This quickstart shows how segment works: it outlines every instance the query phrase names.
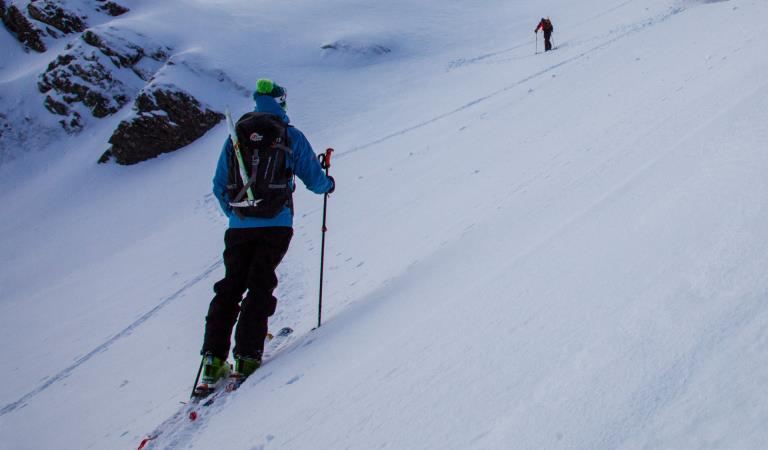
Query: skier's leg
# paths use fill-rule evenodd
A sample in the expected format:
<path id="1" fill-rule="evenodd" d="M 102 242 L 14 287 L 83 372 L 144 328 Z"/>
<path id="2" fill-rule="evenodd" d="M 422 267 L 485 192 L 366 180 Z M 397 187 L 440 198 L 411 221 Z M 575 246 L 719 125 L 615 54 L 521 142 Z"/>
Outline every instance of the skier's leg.
<path id="1" fill-rule="evenodd" d="M 253 245 L 249 238 L 250 229 L 228 229 L 225 234 L 225 249 L 223 257 L 225 268 L 225 277 L 214 285 L 215 296 L 210 304 L 206 320 L 204 340 L 202 354 L 209 352 L 222 360 L 226 360 L 229 352 L 231 334 L 240 310 L 239 304 L 246 289 Z"/>
<path id="2" fill-rule="evenodd" d="M 287 251 L 293 232 L 292 228 L 285 227 L 261 228 L 262 236 L 253 252 L 247 284 L 248 292 L 242 303 L 240 315 L 235 332 L 235 343 L 234 354 L 240 356 L 260 359 L 268 329 L 268 318 L 273 315 L 276 309 L 277 299 L 273 296 L 273 292 L 277 285 L 278 281 L 275 271 Z"/>

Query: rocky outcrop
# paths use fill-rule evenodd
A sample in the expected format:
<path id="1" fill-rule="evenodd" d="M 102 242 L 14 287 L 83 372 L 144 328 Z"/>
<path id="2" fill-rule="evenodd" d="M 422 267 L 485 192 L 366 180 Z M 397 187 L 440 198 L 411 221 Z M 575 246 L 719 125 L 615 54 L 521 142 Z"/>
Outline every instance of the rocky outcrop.
<path id="1" fill-rule="evenodd" d="M 28 49 L 43 52 L 58 39 L 67 36 L 69 43 L 64 51 L 54 57 L 40 76 L 37 85 L 42 97 L 27 100 L 44 106 L 68 133 L 80 133 L 94 118 L 103 118 L 117 112 L 133 101 L 133 114 L 119 124 L 109 140 L 111 147 L 103 155 L 99 162 L 114 160 L 121 165 L 134 164 L 186 146 L 198 139 L 223 119 L 223 115 L 202 104 L 192 93 L 166 81 L 181 71 L 192 86 L 203 86 L 205 82 L 220 83 L 244 95 L 250 95 L 250 90 L 240 86 L 219 69 L 212 69 L 184 56 L 170 62 L 172 48 L 158 45 L 142 34 L 106 22 L 108 18 L 125 14 L 129 10 L 115 1 L 101 0 L 0 0 L 0 17 L 7 28 Z M 39 134 L 42 147 L 62 133 L 48 117 L 7 117 L 0 112 L 0 164 L 12 143 L 28 142 Z M 30 133 L 45 128 L 45 133 Z"/>
<path id="2" fill-rule="evenodd" d="M 0 0 L 0 14 L 2 17 L 2 21 L 7 29 L 22 43 L 28 48 L 41 53 L 46 51 L 46 46 L 43 40 L 44 31 L 33 24 L 22 12 L 16 5 L 11 5 L 6 8 L 5 1 Z"/>
<path id="3" fill-rule="evenodd" d="M 121 35 L 105 33 L 101 35 L 89 30 L 83 34 L 81 39 L 53 61 L 41 76 L 38 85 L 40 92 L 46 94 L 44 105 L 51 113 L 67 117 L 60 122 L 68 132 L 76 132 L 83 126 L 81 105 L 85 106 L 92 116 L 101 118 L 114 113 L 123 107 L 137 94 L 141 87 L 168 58 L 168 49 L 151 45 L 145 42 L 143 46 L 128 40 Z M 144 62 L 145 58 L 152 61 Z"/>
<path id="4" fill-rule="evenodd" d="M 80 45 L 74 48 L 69 52 L 59 56 L 50 64 L 38 83 L 38 87 L 41 93 L 46 94 L 45 105 L 50 112 L 61 115 L 72 116 L 78 112 L 72 110 L 71 105 L 79 103 L 85 105 L 94 117 L 104 117 L 115 112 L 130 101 L 131 96 L 129 90 L 122 81 L 116 78 L 108 67 L 111 62 L 102 56 L 97 50 Z"/>
<path id="5" fill-rule="evenodd" d="M 125 14 L 129 9 L 113 1 L 97 0 L 90 4 L 90 8 L 82 9 L 84 5 L 76 6 L 63 0 L 22 0 L 12 3 L 5 0 L 0 0 L 0 17 L 6 28 L 27 48 L 39 52 L 43 52 L 47 50 L 46 40 L 56 39 L 69 34 L 84 32 L 88 27 L 88 16 L 95 16 L 98 23 L 98 16 L 102 14 L 114 17 Z"/>
<path id="6" fill-rule="evenodd" d="M 103 154 L 98 162 L 103 163 L 113 159 L 119 164 L 130 165 L 156 157 L 161 154 L 171 152 L 190 144 L 199 138 L 221 121 L 224 117 L 221 113 L 210 110 L 191 95 L 173 86 L 157 86 L 140 94 L 134 103 L 135 116 L 129 120 L 121 122 L 109 141 L 112 147 Z"/>
<path id="7" fill-rule="evenodd" d="M 349 54 L 367 56 L 378 56 L 385 55 L 393 51 L 389 48 L 378 44 L 350 42 L 341 40 L 322 45 L 321 48 L 323 50 L 336 52 L 344 54 Z"/>
<path id="8" fill-rule="evenodd" d="M 85 31 L 86 27 L 85 17 L 83 17 L 74 12 L 64 9 L 59 2 L 51 0 L 33 0 L 27 7 L 29 15 L 33 19 L 51 26 L 66 34 Z"/>
<path id="9" fill-rule="evenodd" d="M 127 13 L 129 9 L 112 1 L 96 0 L 103 3 L 105 3 L 97 8 L 100 11 L 106 12 L 108 14 L 114 17 Z"/>

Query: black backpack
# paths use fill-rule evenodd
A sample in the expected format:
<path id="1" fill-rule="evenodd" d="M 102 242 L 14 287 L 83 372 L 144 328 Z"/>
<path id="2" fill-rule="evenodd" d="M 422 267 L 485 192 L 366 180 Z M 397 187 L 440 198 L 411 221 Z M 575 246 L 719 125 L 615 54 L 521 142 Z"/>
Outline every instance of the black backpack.
<path id="1" fill-rule="evenodd" d="M 293 208 L 292 195 L 292 181 L 293 173 L 286 163 L 292 152 L 288 132 L 288 126 L 278 117 L 269 113 L 251 112 L 242 116 L 235 125 L 236 132 L 245 169 L 248 179 L 247 183 L 243 183 L 237 157 L 234 151 L 229 155 L 227 192 L 230 204 L 238 215 L 250 217 L 267 218 L 275 217 L 285 206 Z M 250 201 L 247 194 L 250 187 L 254 200 Z"/>

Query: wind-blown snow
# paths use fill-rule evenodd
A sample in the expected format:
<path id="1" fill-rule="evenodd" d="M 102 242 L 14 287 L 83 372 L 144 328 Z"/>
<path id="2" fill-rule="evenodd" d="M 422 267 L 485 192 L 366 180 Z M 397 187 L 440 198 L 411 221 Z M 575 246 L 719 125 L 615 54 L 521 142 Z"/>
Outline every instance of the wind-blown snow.
<path id="1" fill-rule="evenodd" d="M 199 420 L 158 438 L 154 448 L 234 449 L 401 448 L 585 448 L 759 449 L 768 441 L 768 211 L 768 42 L 768 4 L 761 0 L 697 1 L 689 0 L 511 1 L 277 2 L 171 0 L 135 3 L 121 20 L 128 29 L 175 49 L 179 65 L 161 70 L 159 82 L 178 82 L 215 107 L 244 111 L 252 106 L 243 88 L 269 76 L 288 88 L 288 114 L 318 150 L 336 148 L 332 171 L 339 187 L 329 200 L 323 326 L 315 331 L 322 199 L 298 188 L 295 237 L 280 270 L 279 306 L 270 328 L 294 327 L 296 337 L 225 402 L 211 407 Z M 198 363 L 204 318 L 214 283 L 224 274 L 220 258 L 226 224 L 210 191 L 210 181 L 226 129 L 221 125 L 187 148 L 132 167 L 95 165 L 115 125 L 130 112 L 128 106 L 112 118 L 92 120 L 84 134 L 63 137 L 45 148 L 25 148 L 0 167 L 0 339 L 4 374 L 0 397 L 0 447 L 17 449 L 70 448 L 133 448 L 187 399 Z M 7 34 L 0 43 L 15 64 L 0 63 L 0 97 L 19 99 L 47 120 L 34 85 L 47 57 L 22 53 Z M 541 15 L 553 18 L 556 51 L 537 54 L 533 30 Z"/>

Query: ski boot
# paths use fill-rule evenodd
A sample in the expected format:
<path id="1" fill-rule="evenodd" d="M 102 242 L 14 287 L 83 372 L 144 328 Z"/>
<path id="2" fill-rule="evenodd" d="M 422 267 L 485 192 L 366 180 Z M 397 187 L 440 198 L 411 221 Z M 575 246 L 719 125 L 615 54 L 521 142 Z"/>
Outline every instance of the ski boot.
<path id="1" fill-rule="evenodd" d="M 226 361 L 214 356 L 207 352 L 204 356 L 201 383 L 195 389 L 193 397 L 203 398 L 209 395 L 220 381 L 224 380 L 229 376 L 231 369 L 230 365 Z"/>
<path id="2" fill-rule="evenodd" d="M 232 387 L 236 389 L 245 379 L 256 371 L 261 365 L 261 356 L 247 357 L 236 355 L 235 357 L 234 370 L 229 379 L 234 382 L 235 386 Z"/>

